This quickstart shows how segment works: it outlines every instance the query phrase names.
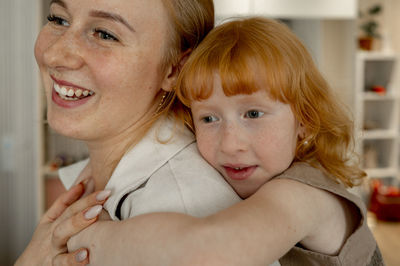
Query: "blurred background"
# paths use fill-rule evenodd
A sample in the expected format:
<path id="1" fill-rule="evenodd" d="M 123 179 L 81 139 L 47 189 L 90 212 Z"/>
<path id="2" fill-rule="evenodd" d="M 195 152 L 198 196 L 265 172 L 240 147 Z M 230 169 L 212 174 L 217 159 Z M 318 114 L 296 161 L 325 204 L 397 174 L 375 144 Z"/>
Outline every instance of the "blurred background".
<path id="1" fill-rule="evenodd" d="M 377 239 L 388 266 L 400 265 L 400 222 L 400 194 L 399 190 L 400 170 L 400 89 L 398 65 L 400 49 L 400 34 L 397 34 L 400 27 L 400 0 L 215 0 L 217 24 L 232 16 L 260 15 L 283 20 L 300 37 L 311 52 L 319 68 L 333 88 L 352 113 L 356 124 L 357 148 L 361 156 L 363 166 L 370 177 L 365 185 L 354 192 L 362 196 L 369 207 L 369 224 Z M 60 137 L 45 124 L 45 105 L 37 67 L 33 54 L 34 41 L 48 14 L 49 0 L 0 0 L 0 7 L 0 223 L 0 266 L 12 265 L 29 241 L 40 217 L 58 194 L 61 186 L 57 178 L 57 169 L 87 156 L 87 151 L 82 143 Z"/>

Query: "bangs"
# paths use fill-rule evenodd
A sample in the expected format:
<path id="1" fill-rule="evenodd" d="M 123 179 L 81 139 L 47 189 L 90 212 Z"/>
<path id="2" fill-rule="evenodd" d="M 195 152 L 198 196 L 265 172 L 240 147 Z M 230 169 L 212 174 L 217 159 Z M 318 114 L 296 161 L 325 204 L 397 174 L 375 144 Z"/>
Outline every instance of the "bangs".
<path id="1" fill-rule="evenodd" d="M 281 50 L 272 45 L 265 49 L 265 37 L 263 46 L 259 45 L 259 41 L 254 39 L 251 33 L 236 28 L 232 26 L 229 30 L 219 34 L 218 30 L 212 31 L 200 45 L 192 54 L 184 66 L 177 87 L 177 91 L 179 98 L 186 106 L 190 106 L 190 102 L 208 99 L 212 95 L 214 87 L 215 76 L 219 75 L 223 91 L 226 96 L 231 96 L 241 94 L 251 94 L 260 90 L 265 90 L 273 100 L 285 101 L 286 97 L 281 93 L 292 83 L 288 78 L 290 75 Z"/>

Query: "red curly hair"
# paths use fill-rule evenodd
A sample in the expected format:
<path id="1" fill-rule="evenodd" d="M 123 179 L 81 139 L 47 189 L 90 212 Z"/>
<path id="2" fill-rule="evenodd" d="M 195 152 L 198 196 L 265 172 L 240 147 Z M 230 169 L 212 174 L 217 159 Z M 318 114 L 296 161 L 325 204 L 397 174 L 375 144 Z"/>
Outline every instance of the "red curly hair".
<path id="1" fill-rule="evenodd" d="M 305 127 L 306 136 L 298 141 L 294 160 L 308 163 L 326 172 L 334 179 L 350 187 L 358 184 L 366 174 L 359 168 L 358 157 L 354 152 L 353 123 L 345 109 L 334 96 L 330 88 L 315 65 L 310 55 L 301 42 L 284 24 L 270 19 L 256 17 L 236 20 L 222 24 L 211 31 L 189 58 L 183 68 L 177 83 L 176 94 L 178 98 L 169 107 L 179 120 L 183 121 L 193 130 L 193 124 L 189 108 L 191 102 L 206 99 L 213 93 L 213 78 L 215 73 L 219 74 L 225 95 L 250 94 L 262 89 L 267 91 L 273 99 L 290 104 L 296 119 Z"/>

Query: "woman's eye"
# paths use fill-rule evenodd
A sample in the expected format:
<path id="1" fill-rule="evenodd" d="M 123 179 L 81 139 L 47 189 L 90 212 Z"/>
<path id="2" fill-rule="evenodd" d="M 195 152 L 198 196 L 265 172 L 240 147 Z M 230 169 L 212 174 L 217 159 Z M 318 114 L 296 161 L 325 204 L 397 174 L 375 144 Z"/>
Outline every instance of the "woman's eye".
<path id="1" fill-rule="evenodd" d="M 263 114 L 264 116 L 264 112 L 263 112 L 256 110 L 249 110 L 251 111 L 247 111 L 245 115 L 245 117 L 253 119 L 254 118 L 258 118 L 262 116 Z"/>
<path id="2" fill-rule="evenodd" d="M 109 41 L 120 41 L 115 36 L 108 32 L 104 30 L 98 29 L 94 29 L 94 31 L 95 35 L 101 39 Z"/>
<path id="3" fill-rule="evenodd" d="M 206 116 L 201 119 L 204 123 L 210 123 L 214 122 L 218 120 L 215 116 Z"/>
<path id="4" fill-rule="evenodd" d="M 69 26 L 69 23 L 64 19 L 60 17 L 53 15 L 49 15 L 47 18 L 47 20 L 51 23 L 55 24 L 56 25 L 65 26 Z"/>

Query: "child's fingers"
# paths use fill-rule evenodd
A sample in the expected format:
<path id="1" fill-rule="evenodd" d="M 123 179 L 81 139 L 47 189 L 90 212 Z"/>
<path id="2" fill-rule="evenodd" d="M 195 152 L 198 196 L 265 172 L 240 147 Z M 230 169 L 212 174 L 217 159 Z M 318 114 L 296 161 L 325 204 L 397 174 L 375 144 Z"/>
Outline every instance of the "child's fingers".
<path id="1" fill-rule="evenodd" d="M 84 186 L 81 182 L 73 187 L 69 190 L 60 195 L 57 199 L 52 205 L 49 209 L 44 215 L 42 219 L 42 222 L 52 222 L 54 221 L 63 214 L 66 209 L 74 202 L 79 199 L 84 192 Z"/>
<path id="2" fill-rule="evenodd" d="M 89 264 L 89 257 L 88 250 L 84 248 L 83 248 L 70 253 L 62 253 L 57 255 L 53 260 L 52 265 L 57 266 L 61 266 L 65 265 L 72 266 L 77 265 L 75 266 L 80 266 Z"/>
<path id="3" fill-rule="evenodd" d="M 67 242 L 71 237 L 87 227 L 96 221 L 98 217 L 102 210 L 102 205 L 95 205 L 84 210 L 84 211 L 80 212 L 69 218 L 64 220 L 57 225 L 54 229 L 52 237 L 52 246 L 58 248 L 56 249 L 61 249 L 66 246 Z"/>

